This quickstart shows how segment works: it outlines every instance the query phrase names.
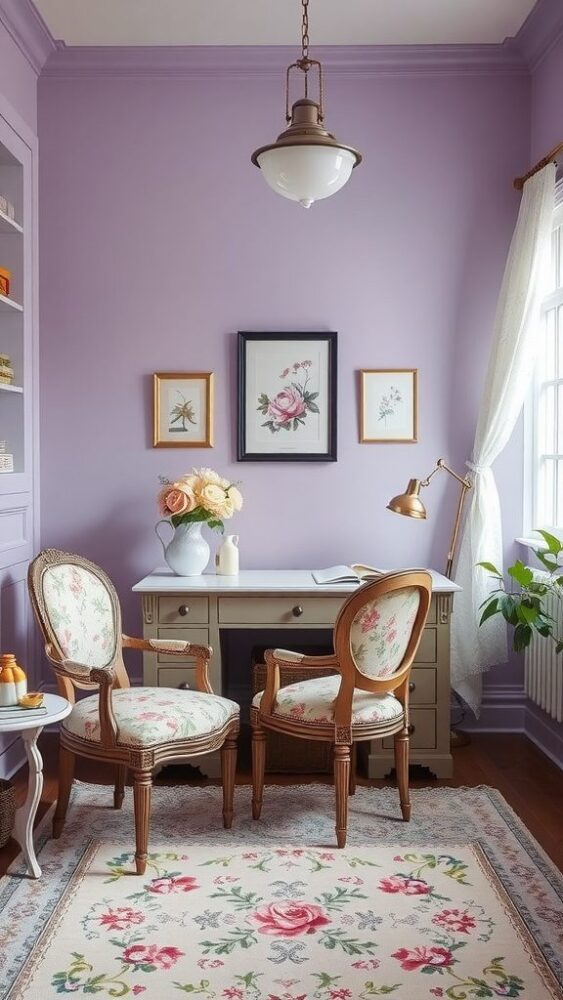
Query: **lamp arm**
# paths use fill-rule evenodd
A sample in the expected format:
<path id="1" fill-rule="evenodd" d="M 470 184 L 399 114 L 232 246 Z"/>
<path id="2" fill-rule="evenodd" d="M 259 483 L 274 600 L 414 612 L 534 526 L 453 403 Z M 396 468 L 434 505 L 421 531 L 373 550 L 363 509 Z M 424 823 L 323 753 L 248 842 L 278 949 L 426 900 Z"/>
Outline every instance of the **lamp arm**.
<path id="1" fill-rule="evenodd" d="M 444 459 L 438 459 L 435 467 L 426 479 L 421 481 L 421 486 L 427 487 L 432 477 L 441 469 L 449 473 L 462 487 L 460 493 L 447 559 L 445 577 L 452 578 L 453 563 L 466 493 L 473 486 L 468 476 L 462 477 L 447 465 Z"/>

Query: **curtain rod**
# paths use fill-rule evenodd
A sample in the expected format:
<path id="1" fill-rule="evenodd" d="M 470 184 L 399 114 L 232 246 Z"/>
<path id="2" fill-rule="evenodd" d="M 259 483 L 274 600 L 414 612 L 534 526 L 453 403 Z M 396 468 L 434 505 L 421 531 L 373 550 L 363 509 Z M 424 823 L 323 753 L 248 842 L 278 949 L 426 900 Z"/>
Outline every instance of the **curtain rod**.
<path id="1" fill-rule="evenodd" d="M 556 160 L 559 154 L 563 153 L 563 142 L 560 142 L 542 159 L 522 177 L 514 179 L 513 185 L 516 190 L 522 190 L 525 182 L 550 163 Z"/>

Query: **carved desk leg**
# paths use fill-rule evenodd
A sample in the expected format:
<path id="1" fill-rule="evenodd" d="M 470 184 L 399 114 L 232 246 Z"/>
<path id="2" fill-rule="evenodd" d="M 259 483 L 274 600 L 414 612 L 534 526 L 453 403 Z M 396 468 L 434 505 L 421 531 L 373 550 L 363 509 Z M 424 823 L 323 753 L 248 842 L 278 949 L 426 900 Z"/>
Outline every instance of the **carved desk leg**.
<path id="1" fill-rule="evenodd" d="M 30 874 L 35 878 L 39 878 L 42 874 L 36 857 L 33 839 L 33 832 L 34 822 L 43 787 L 43 761 L 36 742 L 43 728 L 25 729 L 21 734 L 23 739 L 29 766 L 28 788 L 25 802 L 16 812 L 13 836 L 20 845 Z"/>

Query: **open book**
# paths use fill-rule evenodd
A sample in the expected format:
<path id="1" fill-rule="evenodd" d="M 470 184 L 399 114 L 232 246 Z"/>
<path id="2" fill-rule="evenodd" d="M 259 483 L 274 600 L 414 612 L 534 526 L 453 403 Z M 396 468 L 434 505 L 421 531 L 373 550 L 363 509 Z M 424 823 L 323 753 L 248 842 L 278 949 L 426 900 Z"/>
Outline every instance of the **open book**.
<path id="1" fill-rule="evenodd" d="M 387 571 L 362 564 L 354 564 L 350 566 L 338 565 L 320 570 L 313 570 L 312 575 L 314 580 L 318 585 L 349 583 L 361 583 L 377 579 L 385 574 Z"/>

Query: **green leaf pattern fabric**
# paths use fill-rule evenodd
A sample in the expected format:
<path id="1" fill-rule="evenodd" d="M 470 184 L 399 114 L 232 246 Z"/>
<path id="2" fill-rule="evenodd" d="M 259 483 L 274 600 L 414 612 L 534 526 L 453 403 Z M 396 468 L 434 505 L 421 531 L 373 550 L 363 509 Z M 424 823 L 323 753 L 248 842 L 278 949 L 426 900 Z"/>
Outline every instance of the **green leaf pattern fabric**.
<path id="1" fill-rule="evenodd" d="M 298 722 L 312 725 L 327 724 L 333 725 L 335 701 L 340 687 L 340 675 L 320 678 L 299 682 L 279 689 L 272 715 L 293 719 Z M 352 726 L 371 725 L 375 723 L 399 719 L 403 713 L 402 705 L 391 693 L 380 696 L 356 688 L 353 696 L 352 715 Z M 253 697 L 253 706 L 259 707 L 263 691 Z"/>
<path id="2" fill-rule="evenodd" d="M 202 692 L 162 688 L 133 687 L 114 690 L 112 694 L 114 712 L 118 728 L 118 745 L 133 747 L 145 747 L 179 740 L 194 739 L 220 730 L 229 720 L 239 715 L 239 707 L 235 702 L 222 697 Z M 93 742 L 100 742 L 99 699 L 97 694 L 80 700 L 62 724 L 67 731 L 83 739 Z"/>
<path id="3" fill-rule="evenodd" d="M 384 678 L 393 675 L 401 664 L 411 636 L 420 601 L 419 590 L 413 586 L 389 593 L 378 599 L 365 604 L 358 613 L 353 621 L 350 633 L 351 654 L 359 671 L 366 676 L 373 678 Z"/>
<path id="4" fill-rule="evenodd" d="M 48 568 L 43 575 L 43 594 L 50 623 L 65 657 L 93 668 L 107 667 L 114 659 L 117 636 L 110 595 L 101 580 L 87 569 L 71 564 L 64 564 Z"/>

